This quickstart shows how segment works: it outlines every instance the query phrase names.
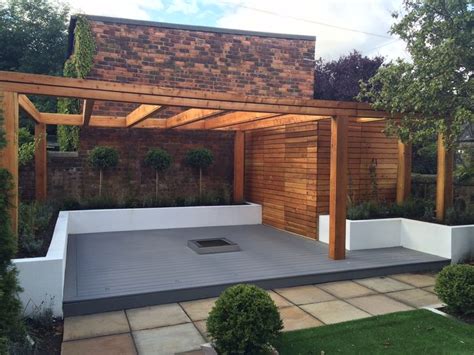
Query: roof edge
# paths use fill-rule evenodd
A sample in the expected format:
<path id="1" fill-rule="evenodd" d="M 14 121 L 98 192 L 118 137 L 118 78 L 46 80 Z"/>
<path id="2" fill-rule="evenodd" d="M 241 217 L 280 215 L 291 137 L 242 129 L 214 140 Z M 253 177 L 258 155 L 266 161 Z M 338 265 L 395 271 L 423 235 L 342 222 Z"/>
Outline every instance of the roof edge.
<path id="1" fill-rule="evenodd" d="M 277 33 L 253 31 L 233 29 L 203 26 L 179 24 L 131 19 L 102 16 L 89 15 L 81 15 L 89 19 L 95 21 L 123 24 L 142 26 L 165 28 L 183 30 L 229 34 L 230 34 L 265 37 L 285 39 L 292 39 L 314 41 L 316 40 L 316 36 Z M 76 19 L 78 15 L 72 15 L 70 25 L 69 32 L 74 29 Z"/>

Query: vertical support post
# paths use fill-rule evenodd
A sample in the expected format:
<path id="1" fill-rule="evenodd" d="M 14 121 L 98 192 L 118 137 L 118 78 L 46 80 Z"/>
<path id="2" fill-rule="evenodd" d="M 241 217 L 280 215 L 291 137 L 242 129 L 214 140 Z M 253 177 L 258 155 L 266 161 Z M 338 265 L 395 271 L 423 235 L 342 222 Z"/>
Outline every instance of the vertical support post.
<path id="1" fill-rule="evenodd" d="M 0 109 L 2 109 L 3 121 L 3 126 L 7 140 L 6 147 L 0 150 L 0 167 L 9 171 L 13 179 L 13 188 L 10 200 L 11 204 L 10 209 L 10 214 L 12 226 L 12 230 L 15 235 L 18 235 L 18 151 L 18 137 L 19 113 L 18 94 L 11 92 L 0 92 Z"/>
<path id="2" fill-rule="evenodd" d="M 409 198 L 411 189 L 411 180 L 412 158 L 412 144 L 408 143 L 406 144 L 399 140 L 398 143 L 398 160 L 397 183 L 396 200 L 397 204 L 401 204 Z"/>
<path id="3" fill-rule="evenodd" d="M 238 203 L 242 203 L 244 200 L 244 170 L 245 148 L 245 133 L 242 131 L 236 131 L 234 139 L 234 171 L 233 192 L 233 196 L 234 202 Z"/>
<path id="4" fill-rule="evenodd" d="M 47 197 L 47 151 L 46 128 L 46 124 L 40 123 L 35 125 L 35 139 L 36 143 L 35 158 L 35 194 L 36 200 L 41 201 L 45 201 Z"/>
<path id="5" fill-rule="evenodd" d="M 453 175 L 454 153 L 452 149 L 446 149 L 443 134 L 438 134 L 437 151 L 437 174 L 436 197 L 436 219 L 442 222 L 445 218 L 446 210 L 453 205 Z"/>
<path id="6" fill-rule="evenodd" d="M 348 148 L 348 125 L 349 117 L 341 116 L 331 117 L 331 140 L 330 163 L 330 192 L 329 211 L 330 215 L 329 228 L 329 257 L 336 260 L 345 258 L 346 213 L 347 188 Z"/>

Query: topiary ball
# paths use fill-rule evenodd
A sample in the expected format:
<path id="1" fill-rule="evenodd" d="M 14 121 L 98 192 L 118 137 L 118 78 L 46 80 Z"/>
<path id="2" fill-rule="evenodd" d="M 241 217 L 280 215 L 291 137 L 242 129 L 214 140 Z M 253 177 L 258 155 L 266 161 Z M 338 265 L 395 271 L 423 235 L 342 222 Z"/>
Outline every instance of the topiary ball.
<path id="1" fill-rule="evenodd" d="M 435 291 L 440 299 L 446 304 L 448 308 L 457 313 L 462 314 L 474 314 L 474 266 L 465 264 L 463 264 L 446 266 L 437 276 L 435 288 Z"/>
<path id="2" fill-rule="evenodd" d="M 210 313 L 207 322 L 207 330 L 220 354 L 256 354 L 268 351 L 269 347 L 274 343 L 283 327 L 277 307 L 266 291 L 252 285 L 241 284 L 226 289 L 220 296 Z"/>
<path id="3" fill-rule="evenodd" d="M 118 154 L 117 150 L 111 147 L 103 146 L 98 146 L 93 148 L 89 154 L 89 162 L 94 168 L 99 169 L 104 169 L 114 167 L 118 164 Z"/>
<path id="4" fill-rule="evenodd" d="M 198 148 L 187 151 L 185 160 L 186 164 L 194 168 L 204 169 L 211 165 L 214 159 L 212 152 L 208 149 L 204 148 Z"/>
<path id="5" fill-rule="evenodd" d="M 147 166 L 151 167 L 155 170 L 161 172 L 169 168 L 172 162 L 171 156 L 166 150 L 158 148 L 153 148 L 148 151 L 145 157 L 144 161 Z"/>

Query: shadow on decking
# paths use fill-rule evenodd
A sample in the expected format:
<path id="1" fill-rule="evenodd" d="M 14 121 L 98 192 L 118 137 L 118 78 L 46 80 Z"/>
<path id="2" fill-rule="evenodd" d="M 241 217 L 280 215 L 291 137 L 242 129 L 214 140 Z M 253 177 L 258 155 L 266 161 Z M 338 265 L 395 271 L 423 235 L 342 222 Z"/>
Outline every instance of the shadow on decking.
<path id="1" fill-rule="evenodd" d="M 436 270 L 450 263 L 447 259 L 399 247 L 348 252 L 345 260 L 336 261 L 328 259 L 327 245 L 263 225 L 213 227 L 69 235 L 64 298 L 64 314 L 68 316 L 130 308 L 216 296 L 229 285 L 240 283 L 252 283 L 267 289 L 385 275 L 397 273 Z M 235 252 L 199 255 L 187 246 L 188 239 L 225 238 L 238 244 L 242 250 Z"/>

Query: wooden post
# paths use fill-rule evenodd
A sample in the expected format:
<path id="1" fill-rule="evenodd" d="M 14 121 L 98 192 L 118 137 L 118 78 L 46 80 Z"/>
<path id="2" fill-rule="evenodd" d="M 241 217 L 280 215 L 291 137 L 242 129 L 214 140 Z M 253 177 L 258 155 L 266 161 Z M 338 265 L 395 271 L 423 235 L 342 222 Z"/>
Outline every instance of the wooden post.
<path id="1" fill-rule="evenodd" d="M 242 203 L 244 200 L 244 175 L 245 135 L 244 131 L 236 131 L 234 139 L 234 170 L 233 193 L 233 198 L 235 203 Z"/>
<path id="2" fill-rule="evenodd" d="M 35 158 L 35 194 L 36 200 L 41 201 L 45 201 L 47 197 L 47 151 L 46 128 L 46 124 L 39 123 L 35 125 L 35 139 L 36 143 Z"/>
<path id="3" fill-rule="evenodd" d="M 8 170 L 11 174 L 13 178 L 13 182 L 14 186 L 11 192 L 10 203 L 11 201 L 10 214 L 13 234 L 18 235 L 18 139 L 19 113 L 18 94 L 11 92 L 0 92 L 0 101 L 3 117 L 3 127 L 5 131 L 7 143 L 6 147 L 4 149 L 0 149 L 0 167 Z"/>
<path id="4" fill-rule="evenodd" d="M 445 147 L 443 135 L 439 133 L 438 137 L 437 148 L 437 174 L 436 197 L 436 219 L 442 222 L 445 218 L 446 210 L 450 207 L 452 207 L 453 201 L 453 173 L 454 153 L 452 149 L 448 150 Z"/>
<path id="5" fill-rule="evenodd" d="M 400 139 L 398 142 L 398 160 L 397 183 L 396 200 L 397 204 L 401 204 L 409 198 L 411 189 L 411 180 L 412 158 L 412 147 L 411 143 L 404 144 Z"/>
<path id="6" fill-rule="evenodd" d="M 330 192 L 329 211 L 330 215 L 329 230 L 329 257 L 336 260 L 345 259 L 346 210 L 347 188 L 348 149 L 347 141 L 348 137 L 348 122 L 349 118 L 344 116 L 331 117 L 331 140 L 330 163 Z"/>

